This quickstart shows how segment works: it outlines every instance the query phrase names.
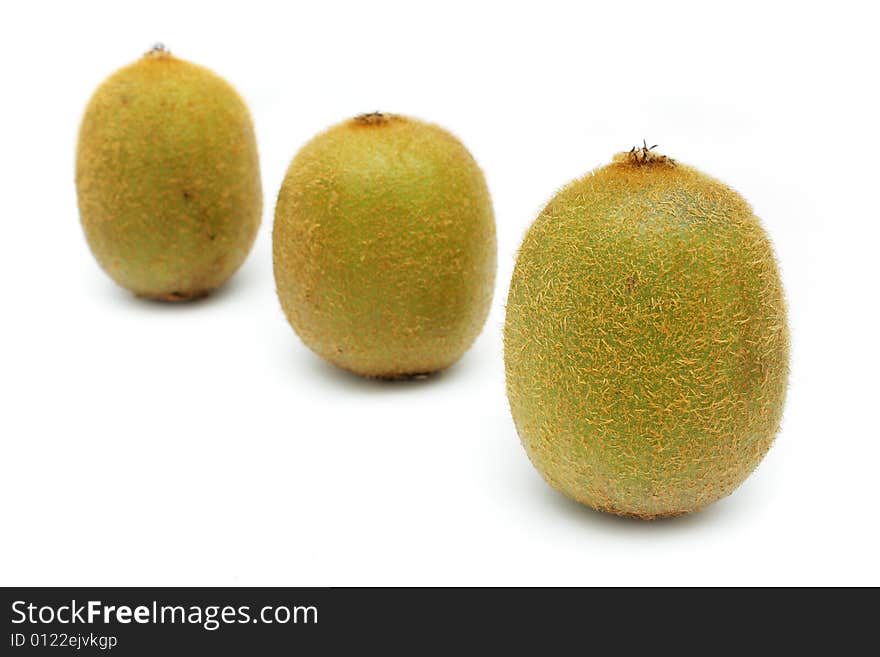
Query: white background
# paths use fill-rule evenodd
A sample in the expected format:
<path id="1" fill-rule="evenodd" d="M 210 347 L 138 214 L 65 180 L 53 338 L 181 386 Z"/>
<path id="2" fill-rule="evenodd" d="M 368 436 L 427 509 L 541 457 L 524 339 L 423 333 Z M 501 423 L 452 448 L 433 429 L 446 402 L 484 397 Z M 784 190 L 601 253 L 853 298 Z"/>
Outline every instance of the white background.
<path id="1" fill-rule="evenodd" d="M 875 18 L 866 13 L 870 3 L 717 3 L 455 2 L 186 3 L 153 1 L 132 3 L 5 3 L 0 18 L 0 273 L 3 303 L 0 364 L 0 583 L 10 585 L 880 584 L 878 526 L 880 437 L 877 426 L 878 184 L 880 141 Z M 782 432 L 762 465 L 736 493 L 703 512 L 675 520 L 646 523 L 599 514 L 568 501 L 547 487 L 529 463 L 514 431 L 505 397 L 501 337 L 507 288 L 517 247 L 531 221 L 558 188 L 644 138 L 666 153 L 724 180 L 750 200 L 775 243 L 790 304 L 793 350 L 791 385 Z M 388 384 L 360 380 L 321 362 L 301 344 L 286 323 L 274 294 L 270 238 L 275 196 L 289 161 L 306 139 L 334 122 L 377 109 L 436 121 L 459 135 L 483 167 L 494 199 L 499 239 L 498 289 L 484 333 L 456 367 L 428 381 Z M 256 246 L 241 272 L 215 297 L 185 306 L 138 302 L 99 271 L 81 235 L 74 186 L 74 149 L 79 119 L 92 90 L 113 70 L 139 57 L 157 40 L 177 55 L 213 68 L 236 86 L 252 108 L 261 154 L 266 209 Z"/>

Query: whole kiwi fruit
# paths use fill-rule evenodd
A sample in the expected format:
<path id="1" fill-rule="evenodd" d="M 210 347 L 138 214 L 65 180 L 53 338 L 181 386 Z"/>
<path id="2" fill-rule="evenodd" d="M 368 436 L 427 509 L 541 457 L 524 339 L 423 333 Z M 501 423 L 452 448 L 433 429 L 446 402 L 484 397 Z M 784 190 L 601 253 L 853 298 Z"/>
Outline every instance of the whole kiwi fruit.
<path id="1" fill-rule="evenodd" d="M 316 136 L 300 150 L 291 163 L 278 195 L 273 232 L 274 272 L 279 300 L 290 324 L 308 347 L 334 365 L 367 377 L 396 379 L 431 373 L 449 367 L 462 356 L 481 331 L 491 304 L 496 264 L 496 239 L 493 209 L 484 177 L 473 157 L 457 138 L 436 125 L 393 114 L 371 113 L 341 123 Z"/>
<path id="2" fill-rule="evenodd" d="M 722 183 L 644 147 L 617 155 L 613 162 L 564 187 L 545 207 L 527 233 L 519 252 L 509 291 L 504 336 L 507 391 L 516 430 L 533 465 L 553 488 L 594 509 L 641 518 L 675 516 L 700 509 L 735 490 L 761 461 L 778 432 L 787 388 L 789 341 L 783 289 L 770 241 L 746 200 Z"/>
<path id="3" fill-rule="evenodd" d="M 114 73 L 98 87 L 88 104 L 80 128 L 76 159 L 76 184 L 81 221 L 89 245 L 98 262 L 114 281 L 141 297 L 173 301 L 202 297 L 223 284 L 243 263 L 255 239 L 261 216 L 262 200 L 258 155 L 252 121 L 245 103 L 229 84 L 206 68 L 178 59 L 159 44 L 136 62 Z"/>

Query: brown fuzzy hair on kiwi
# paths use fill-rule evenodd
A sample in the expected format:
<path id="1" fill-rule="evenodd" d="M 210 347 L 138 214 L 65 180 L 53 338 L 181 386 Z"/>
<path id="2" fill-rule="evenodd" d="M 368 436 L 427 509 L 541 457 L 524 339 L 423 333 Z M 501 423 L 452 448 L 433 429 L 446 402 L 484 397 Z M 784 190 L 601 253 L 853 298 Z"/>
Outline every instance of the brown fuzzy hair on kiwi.
<path id="1" fill-rule="evenodd" d="M 259 164 L 251 116 L 241 98 L 229 84 L 207 69 L 174 57 L 159 45 L 136 62 L 111 75 L 94 94 L 87 107 L 80 128 L 76 162 L 76 183 L 81 220 L 89 246 L 98 262 L 114 281 L 141 297 L 171 301 L 183 301 L 204 296 L 224 283 L 243 263 L 253 244 L 261 218 L 262 200 Z"/>
<path id="2" fill-rule="evenodd" d="M 521 245 L 509 292 L 504 338 L 507 390 L 515 425 L 529 458 L 551 486 L 594 509 L 641 518 L 669 517 L 695 511 L 733 492 L 763 459 L 779 428 L 787 388 L 789 342 L 783 289 L 770 241 L 745 199 L 724 184 L 645 146 L 615 156 L 613 162 L 564 187 L 543 209 Z"/>
<path id="3" fill-rule="evenodd" d="M 305 145 L 292 161 L 278 196 L 273 233 L 273 260 L 278 296 L 288 321 L 306 345 L 325 360 L 365 377 L 390 379 L 407 378 L 443 370 L 459 359 L 480 333 L 490 308 L 495 277 L 496 247 L 494 215 L 486 182 L 475 160 L 459 140 L 441 127 L 402 116 L 375 112 L 350 119 L 322 133 Z"/>

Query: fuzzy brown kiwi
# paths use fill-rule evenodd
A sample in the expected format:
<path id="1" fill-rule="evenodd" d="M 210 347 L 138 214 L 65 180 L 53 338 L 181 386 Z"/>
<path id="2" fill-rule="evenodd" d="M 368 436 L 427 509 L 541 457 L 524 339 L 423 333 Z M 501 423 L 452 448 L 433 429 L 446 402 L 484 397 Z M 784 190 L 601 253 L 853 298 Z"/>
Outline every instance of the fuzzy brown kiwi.
<path id="1" fill-rule="evenodd" d="M 302 148 L 290 165 L 278 197 L 273 233 L 274 272 L 279 300 L 291 326 L 310 349 L 333 364 L 366 377 L 393 379 L 424 375 L 447 368 L 457 361 L 480 333 L 492 300 L 496 258 L 496 240 L 493 210 L 485 179 L 473 157 L 455 136 L 435 125 L 395 114 L 371 113 L 348 120 L 320 134 Z"/>
<path id="2" fill-rule="evenodd" d="M 175 302 L 204 296 L 224 283 L 242 265 L 253 243 L 261 220 L 262 197 L 258 156 L 251 117 L 243 100 L 229 84 L 207 69 L 174 57 L 161 44 L 132 64 L 114 73 L 98 88 L 88 104 L 80 128 L 76 161 L 76 183 L 81 220 L 89 246 L 98 262 L 114 281 L 142 297 Z"/>
<path id="3" fill-rule="evenodd" d="M 735 490 L 762 460 L 780 427 L 789 370 L 789 338 L 783 289 L 771 243 L 747 202 L 729 187 L 697 170 L 656 153 L 646 145 L 616 156 L 613 162 L 566 186 L 548 203 L 529 230 L 519 252 L 509 292 L 504 338 L 507 393 L 516 427 L 529 458 L 549 484 L 571 498 L 596 509 L 639 518 L 670 517 L 698 510 Z"/>

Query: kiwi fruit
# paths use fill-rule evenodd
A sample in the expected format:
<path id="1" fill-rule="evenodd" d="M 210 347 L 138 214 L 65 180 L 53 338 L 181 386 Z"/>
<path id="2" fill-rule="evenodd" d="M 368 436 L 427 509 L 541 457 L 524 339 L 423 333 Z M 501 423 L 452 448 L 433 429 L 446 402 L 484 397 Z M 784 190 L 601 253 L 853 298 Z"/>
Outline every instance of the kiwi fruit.
<path id="1" fill-rule="evenodd" d="M 99 264 L 115 282 L 141 297 L 175 301 L 202 297 L 223 284 L 243 263 L 254 241 L 261 218 L 262 196 L 258 156 L 251 117 L 245 103 L 228 83 L 209 70 L 173 56 L 159 44 L 138 61 L 116 72 L 100 85 L 89 102 L 80 127 L 76 159 L 76 184 L 81 221 L 88 243 Z"/>
<path id="2" fill-rule="evenodd" d="M 680 515 L 700 509 L 734 491 L 768 452 L 780 425 L 788 379 L 789 339 L 783 290 L 771 243 L 747 202 L 723 183 L 645 147 L 617 155 L 613 162 L 564 187 L 545 207 L 527 233 L 518 254 L 509 292 L 504 331 L 504 349 L 507 392 L 517 432 L 533 465 L 551 486 L 578 502 L 601 511 L 647 519 Z"/>
<path id="3" fill-rule="evenodd" d="M 371 113 L 343 122 L 316 136 L 300 150 L 290 165 L 277 199 L 273 231 L 273 259 L 278 298 L 290 324 L 306 345 L 324 359 L 344 369 L 366 377 L 395 379 L 427 374 L 447 368 L 459 359 L 480 333 L 492 300 L 496 261 L 496 238 L 493 210 L 485 179 L 473 157 L 457 138 L 436 125 L 393 114 Z"/>

